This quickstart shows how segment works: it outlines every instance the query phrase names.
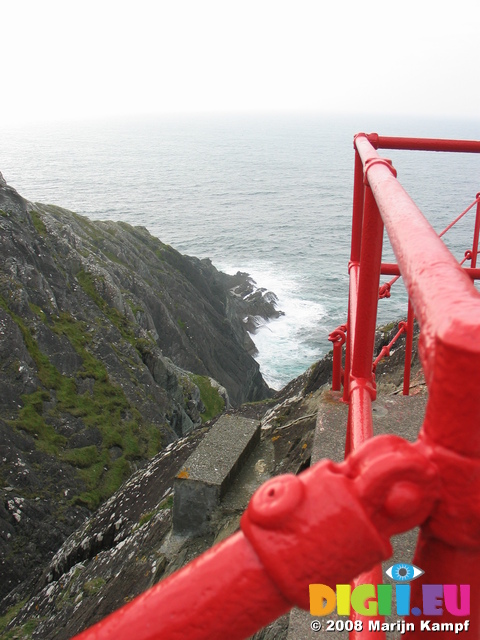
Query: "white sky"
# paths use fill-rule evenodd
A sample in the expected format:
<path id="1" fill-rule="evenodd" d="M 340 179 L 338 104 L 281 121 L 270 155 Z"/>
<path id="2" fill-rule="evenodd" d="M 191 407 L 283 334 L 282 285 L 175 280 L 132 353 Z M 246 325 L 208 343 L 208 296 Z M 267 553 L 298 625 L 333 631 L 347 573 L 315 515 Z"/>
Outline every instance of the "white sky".
<path id="1" fill-rule="evenodd" d="M 1 123 L 99 116 L 214 111 L 301 111 L 354 112 L 465 117 L 480 117 L 480 43 L 478 38 L 480 0 L 301 0 L 167 0 L 124 2 L 120 0 L 2 0 L 0 12 L 0 74 L 2 90 L 0 113 Z"/>

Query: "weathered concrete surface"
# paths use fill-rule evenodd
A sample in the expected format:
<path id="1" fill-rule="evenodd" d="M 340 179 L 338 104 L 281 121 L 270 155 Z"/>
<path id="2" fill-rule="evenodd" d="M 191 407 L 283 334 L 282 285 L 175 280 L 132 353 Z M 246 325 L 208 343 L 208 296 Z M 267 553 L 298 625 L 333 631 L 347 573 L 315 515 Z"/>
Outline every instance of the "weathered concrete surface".
<path id="1" fill-rule="evenodd" d="M 426 389 L 421 383 L 412 390 L 413 395 L 405 396 L 396 394 L 382 395 L 373 403 L 373 416 L 374 434 L 396 434 L 411 442 L 415 441 L 424 416 L 427 399 Z M 322 402 L 318 412 L 312 452 L 312 464 L 325 457 L 340 463 L 343 459 L 346 435 L 346 427 L 349 407 L 341 401 L 341 394 L 327 390 L 323 393 Z M 311 616 L 309 612 L 294 608 L 291 612 L 287 640 L 319 640 L 323 637 L 327 637 L 331 640 L 345 640 L 348 632 L 332 631 L 327 632 L 325 620 Z M 384 571 L 393 564 L 399 562 L 411 562 L 416 544 L 417 530 L 413 530 L 392 538 L 393 556 L 383 565 Z M 311 622 L 317 620 L 322 623 L 322 630 L 316 631 L 311 630 Z M 329 620 L 348 619 L 334 613 L 325 618 Z M 387 638 L 395 638 L 395 633 L 388 633 Z M 395 622 L 398 618 L 394 616 L 388 621 Z"/>
<path id="2" fill-rule="evenodd" d="M 260 441 L 260 422 L 234 415 L 225 415 L 220 418 L 182 468 L 175 479 L 174 492 L 173 525 L 174 533 L 191 533 L 200 534 L 207 530 L 212 513 L 239 472 L 249 454 Z"/>

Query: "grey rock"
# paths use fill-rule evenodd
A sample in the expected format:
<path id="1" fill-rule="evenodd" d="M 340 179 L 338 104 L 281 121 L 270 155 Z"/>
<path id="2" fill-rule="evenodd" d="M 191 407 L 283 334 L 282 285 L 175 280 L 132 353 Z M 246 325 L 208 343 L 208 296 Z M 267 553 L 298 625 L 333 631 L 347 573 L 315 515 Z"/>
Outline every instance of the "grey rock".
<path id="1" fill-rule="evenodd" d="M 164 543 L 171 526 L 171 499 L 175 474 L 205 435 L 205 430 L 197 430 L 187 438 L 177 440 L 169 445 L 143 468 L 131 476 L 122 487 L 70 536 L 53 556 L 41 573 L 37 572 L 11 591 L 0 603 L 0 614 L 26 597 L 27 601 L 9 627 L 22 627 L 29 619 L 37 622 L 33 637 L 42 639 L 53 638 L 66 640 L 127 602 L 162 578 L 170 565 L 174 564 L 177 559 L 175 544 L 169 552 Z M 18 513 L 21 518 L 28 517 L 25 502 L 8 493 L 7 510 L 0 504 L 0 513 L 8 511 L 12 519 Z"/>
<path id="2" fill-rule="evenodd" d="M 261 376 L 259 366 L 244 347 L 250 339 L 241 319 L 246 313 L 257 314 L 259 301 L 248 303 L 253 290 L 246 274 L 231 276 L 218 272 L 210 261 L 184 256 L 152 236 L 145 228 L 110 222 L 95 222 L 56 206 L 29 203 L 0 178 L 0 411 L 0 487 L 8 486 L 16 498 L 25 500 L 23 511 L 0 510 L 0 561 L 2 569 L 0 596 L 6 595 L 16 584 L 34 574 L 77 526 L 133 472 L 141 468 L 163 447 L 201 427 L 208 400 L 203 398 L 191 374 L 214 380 L 214 388 L 228 406 L 261 399 L 273 394 Z M 231 293 L 243 281 L 247 283 L 243 294 Z M 274 305 L 262 311 L 275 315 Z"/>
<path id="3" fill-rule="evenodd" d="M 33 640 L 66 640 L 99 620 L 172 573 L 212 545 L 237 529 L 240 516 L 250 497 L 261 482 L 278 473 L 295 472 L 308 463 L 315 418 L 298 421 L 297 416 L 312 412 L 313 394 L 304 397 L 302 389 L 308 376 L 304 376 L 295 397 L 272 402 L 248 404 L 219 419 L 223 421 L 209 446 L 202 446 L 217 425 L 196 430 L 187 437 L 171 443 L 142 469 L 130 477 L 125 484 L 69 537 L 41 573 L 22 583 L 0 602 L 0 616 L 15 605 L 19 610 L 6 628 L 6 632 L 17 633 L 27 624 L 33 629 Z M 224 495 L 209 521 L 210 529 L 202 534 L 197 531 L 190 535 L 177 535 L 172 530 L 172 503 L 174 484 L 180 471 L 192 467 L 191 460 L 199 462 L 198 475 L 205 474 L 205 465 L 218 459 L 214 452 L 220 446 L 228 447 L 225 437 L 225 424 L 251 425 L 256 434 L 262 418 L 262 440 L 245 461 L 242 470 L 223 491 Z M 258 634 L 258 638 L 285 637 L 289 617 L 285 617 Z M 221 482 L 219 474 L 214 477 Z"/>

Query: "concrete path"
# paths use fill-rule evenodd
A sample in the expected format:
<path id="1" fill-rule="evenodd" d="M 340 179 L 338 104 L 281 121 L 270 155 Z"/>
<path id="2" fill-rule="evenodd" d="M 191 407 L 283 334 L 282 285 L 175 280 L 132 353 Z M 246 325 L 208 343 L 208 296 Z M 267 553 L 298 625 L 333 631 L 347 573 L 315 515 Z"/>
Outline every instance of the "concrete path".
<path id="1" fill-rule="evenodd" d="M 374 435 L 387 434 L 396 434 L 411 442 L 415 441 L 424 416 L 427 398 L 425 386 L 418 384 L 412 391 L 415 395 L 405 396 L 396 394 L 380 395 L 373 406 Z M 325 390 L 318 414 L 312 453 L 312 464 L 323 458 L 329 458 L 339 463 L 344 459 L 348 406 L 340 401 L 340 394 Z M 308 612 L 298 609 L 293 609 L 290 616 L 287 640 L 307 640 L 314 639 L 347 640 L 348 632 L 326 631 L 324 619 L 322 629 L 316 632 L 311 629 L 311 623 L 318 620 Z M 392 538 L 394 556 L 384 566 L 384 570 L 396 562 L 411 562 L 416 544 L 417 530 Z M 337 615 L 328 615 L 327 620 L 338 620 Z M 387 639 L 396 637 L 394 633 L 387 633 Z M 396 621 L 398 617 L 392 617 L 392 621 Z"/>

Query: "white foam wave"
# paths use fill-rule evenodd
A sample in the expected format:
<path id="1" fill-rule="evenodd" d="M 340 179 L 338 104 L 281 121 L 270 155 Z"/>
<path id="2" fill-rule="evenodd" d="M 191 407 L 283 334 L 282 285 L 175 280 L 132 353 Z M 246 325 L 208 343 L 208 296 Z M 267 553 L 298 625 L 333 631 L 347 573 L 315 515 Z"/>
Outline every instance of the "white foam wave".
<path id="1" fill-rule="evenodd" d="M 277 308 L 286 314 L 276 319 L 263 323 L 252 337 L 259 352 L 255 359 L 259 362 L 263 377 L 272 388 L 279 389 L 291 380 L 305 371 L 308 367 L 322 356 L 325 350 L 325 342 L 327 330 L 323 323 L 326 315 L 326 309 L 321 303 L 302 297 L 302 283 L 300 277 L 292 274 L 279 273 L 269 264 L 258 264 L 250 268 L 244 265 L 242 269 L 223 265 L 219 268 L 229 273 L 234 273 L 239 270 L 247 271 L 259 287 L 272 291 L 278 298 Z"/>

